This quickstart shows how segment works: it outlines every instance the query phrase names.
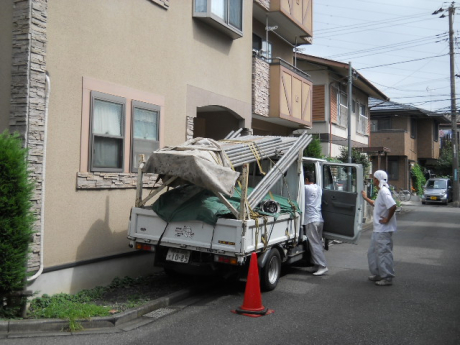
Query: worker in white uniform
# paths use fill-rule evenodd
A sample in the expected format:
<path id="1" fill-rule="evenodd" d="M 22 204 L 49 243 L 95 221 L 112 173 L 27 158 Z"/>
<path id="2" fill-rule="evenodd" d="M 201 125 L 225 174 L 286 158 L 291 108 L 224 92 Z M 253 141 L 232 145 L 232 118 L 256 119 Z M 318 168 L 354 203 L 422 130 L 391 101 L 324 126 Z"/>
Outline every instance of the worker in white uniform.
<path id="1" fill-rule="evenodd" d="M 312 172 L 308 171 L 305 174 L 305 183 L 304 187 L 305 193 L 305 209 L 303 226 L 307 237 L 311 252 L 312 260 L 315 266 L 311 267 L 307 267 L 306 270 L 316 276 L 320 276 L 326 273 L 328 270 L 323 249 L 322 237 L 324 221 L 322 217 L 321 210 L 322 190 L 320 186 L 316 185 L 315 177 Z"/>
<path id="2" fill-rule="evenodd" d="M 395 213 L 396 207 L 396 203 L 392 196 L 387 183 L 387 175 L 385 171 L 377 170 L 374 174 L 374 184 L 379 190 L 375 201 L 368 198 L 365 191 L 362 191 L 362 195 L 365 201 L 374 206 L 373 219 L 373 227 L 374 227 L 368 252 L 368 259 L 369 269 L 372 275 L 367 278 L 374 283 L 379 286 L 390 286 L 395 275 L 394 271 L 393 254 L 393 244 L 392 235 L 396 230 L 397 226 Z"/>

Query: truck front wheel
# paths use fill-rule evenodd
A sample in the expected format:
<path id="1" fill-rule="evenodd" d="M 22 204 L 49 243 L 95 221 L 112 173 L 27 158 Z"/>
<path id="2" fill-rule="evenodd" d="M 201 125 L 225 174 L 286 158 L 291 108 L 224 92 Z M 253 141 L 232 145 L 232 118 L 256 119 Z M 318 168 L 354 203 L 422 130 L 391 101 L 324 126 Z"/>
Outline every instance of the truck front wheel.
<path id="1" fill-rule="evenodd" d="M 268 255 L 268 257 L 264 266 L 261 270 L 260 279 L 261 283 L 261 287 L 263 291 L 270 291 L 275 289 L 278 283 L 280 277 L 281 271 L 281 258 L 278 250 L 273 248 Z"/>

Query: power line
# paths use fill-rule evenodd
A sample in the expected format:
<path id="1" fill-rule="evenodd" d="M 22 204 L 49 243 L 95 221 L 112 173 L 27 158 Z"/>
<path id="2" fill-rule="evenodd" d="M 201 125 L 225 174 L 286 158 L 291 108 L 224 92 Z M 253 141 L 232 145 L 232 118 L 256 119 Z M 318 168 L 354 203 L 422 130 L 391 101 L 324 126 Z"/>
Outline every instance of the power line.
<path id="1" fill-rule="evenodd" d="M 404 61 L 397 62 L 393 63 L 377 65 L 376 66 L 366 67 L 358 69 L 356 70 L 361 70 L 375 68 L 387 66 L 398 64 L 406 63 L 411 62 L 424 60 L 442 56 L 445 56 L 449 54 L 440 54 L 442 55 L 438 55 L 427 57 L 415 59 Z"/>
<path id="2" fill-rule="evenodd" d="M 374 48 L 364 49 L 359 50 L 351 52 L 332 55 L 327 57 L 332 59 L 345 56 L 350 57 L 361 54 L 368 53 L 374 53 L 360 56 L 361 57 L 367 56 L 379 53 L 383 53 L 379 51 L 385 50 L 384 52 L 392 51 L 401 49 L 401 46 L 404 46 L 405 49 L 414 47 L 416 46 L 425 45 L 428 43 L 437 43 L 432 41 L 439 39 L 445 35 L 447 37 L 447 33 L 443 34 L 433 36 L 431 36 L 416 40 L 411 40 L 387 45 L 383 46 L 378 46 Z"/>
<path id="3" fill-rule="evenodd" d="M 380 85 L 381 86 L 388 89 L 393 89 L 400 92 L 420 92 L 423 91 L 419 89 L 417 90 L 409 89 L 404 90 L 382 84 L 368 79 L 372 84 Z M 449 79 L 449 77 L 445 77 L 447 78 L 437 79 L 431 80 L 431 82 L 438 81 L 444 81 L 448 79 Z M 406 84 L 406 86 L 410 86 L 415 84 L 413 83 L 411 84 Z M 433 90 L 442 89 L 443 88 L 441 88 L 437 88 Z M 449 86 L 445 87 L 442 87 L 444 88 L 448 88 Z M 415 83 L 418 85 L 421 83 Z"/>
<path id="4" fill-rule="evenodd" d="M 396 85 L 400 83 L 408 78 L 409 78 L 414 74 L 421 70 L 421 69 L 426 67 L 428 63 L 432 62 L 430 61 L 431 59 L 429 60 L 423 65 L 418 69 L 414 71 L 411 74 L 400 80 L 396 83 L 393 85 Z"/>
<path id="5" fill-rule="evenodd" d="M 448 54 L 443 54 L 447 45 L 441 40 L 446 39 L 445 27 L 431 15 L 433 11 L 433 0 L 418 0 L 415 6 L 405 6 L 405 1 L 385 0 L 353 0 L 346 3 L 336 0 L 316 2 L 315 12 L 320 14 L 315 17 L 315 23 L 321 23 L 315 26 L 314 44 L 306 50 L 307 54 L 319 56 L 338 61 L 358 61 L 353 66 L 360 72 L 364 72 L 372 78 L 365 78 L 378 87 L 390 97 L 394 95 L 400 99 L 404 99 L 422 104 L 430 104 L 437 108 L 444 106 L 448 99 L 444 94 L 449 79 L 447 63 Z M 372 79 L 384 81 L 384 85 L 373 81 Z M 421 19 L 426 19 L 422 24 L 414 23 Z M 362 42 L 378 44 L 376 45 L 363 45 Z M 425 13 L 419 13 L 430 4 Z M 393 16 L 388 15 L 390 10 L 394 12 Z M 327 11 L 329 16 L 322 14 Z M 438 5 L 443 5 L 441 0 Z M 426 93 L 426 99 L 422 98 Z"/>
<path id="6" fill-rule="evenodd" d="M 388 6 L 388 3 L 380 2 L 376 2 L 368 0 L 353 0 L 359 2 L 363 2 L 367 4 L 379 4 Z M 406 6 L 398 4 L 398 7 L 401 7 L 415 9 L 413 8 L 419 9 L 419 7 L 410 6 Z M 418 2 L 423 1 L 430 2 L 430 6 L 432 6 L 432 0 L 418 0 Z"/>
<path id="7" fill-rule="evenodd" d="M 335 32 L 329 32 L 323 35 L 318 35 L 314 38 L 320 39 L 318 38 L 331 37 L 331 33 L 333 36 L 337 36 L 341 35 L 354 33 L 358 32 L 362 32 L 362 29 L 369 26 L 373 26 L 373 24 L 366 24 L 368 25 L 363 25 L 359 27 L 342 30 L 338 30 Z M 394 24 L 388 24 L 388 22 L 385 24 L 377 25 L 376 28 L 383 28 L 387 27 L 394 26 Z M 411 21 L 402 24 L 408 24 L 416 22 L 424 21 L 427 19 L 419 19 L 421 20 Z"/>
<path id="8" fill-rule="evenodd" d="M 353 29 L 376 25 L 375 26 L 382 24 L 388 24 L 389 22 L 400 21 L 407 21 L 408 19 L 406 15 L 402 16 L 391 19 L 387 19 L 376 21 L 365 21 L 364 23 L 360 24 L 356 24 L 340 26 L 324 29 L 320 29 L 316 31 L 322 33 L 329 31 L 341 31 L 345 29 Z M 424 13 L 422 14 L 415 15 L 412 17 L 424 17 L 428 14 Z M 354 18 L 349 18 L 347 19 L 356 19 Z M 342 16 L 340 17 L 343 18 L 347 18 Z"/>

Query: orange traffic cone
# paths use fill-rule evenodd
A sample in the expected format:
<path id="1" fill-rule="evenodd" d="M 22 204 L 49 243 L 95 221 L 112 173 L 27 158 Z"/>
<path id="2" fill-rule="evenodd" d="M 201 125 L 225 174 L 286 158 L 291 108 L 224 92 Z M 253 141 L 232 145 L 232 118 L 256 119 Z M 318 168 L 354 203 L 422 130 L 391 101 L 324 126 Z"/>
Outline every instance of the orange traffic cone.
<path id="1" fill-rule="evenodd" d="M 263 306 L 261 297 L 259 277 L 258 268 L 257 255 L 253 251 L 251 258 L 247 281 L 246 285 L 243 305 L 236 309 L 231 312 L 243 315 L 253 317 L 258 317 L 273 313 L 274 311 Z"/>

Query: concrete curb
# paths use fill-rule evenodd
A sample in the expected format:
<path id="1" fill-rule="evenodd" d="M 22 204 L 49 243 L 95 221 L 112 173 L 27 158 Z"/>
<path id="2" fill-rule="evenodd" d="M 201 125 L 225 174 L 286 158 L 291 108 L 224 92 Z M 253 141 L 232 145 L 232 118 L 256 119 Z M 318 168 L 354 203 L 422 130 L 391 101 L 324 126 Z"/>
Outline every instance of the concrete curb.
<path id="1" fill-rule="evenodd" d="M 207 287 L 201 286 L 188 289 L 184 289 L 173 293 L 167 296 L 159 298 L 137 308 L 131 309 L 116 315 L 105 317 L 95 317 L 88 320 L 76 320 L 81 324 L 85 331 L 100 329 L 109 329 L 122 325 L 140 318 L 144 315 L 158 309 L 166 307 L 190 297 Z M 16 320 L 0 321 L 0 338 L 18 337 L 18 335 L 27 336 L 41 336 L 59 333 L 59 335 L 70 335 L 74 333 L 68 331 L 69 321 L 62 319 L 27 319 L 25 320 Z"/>

